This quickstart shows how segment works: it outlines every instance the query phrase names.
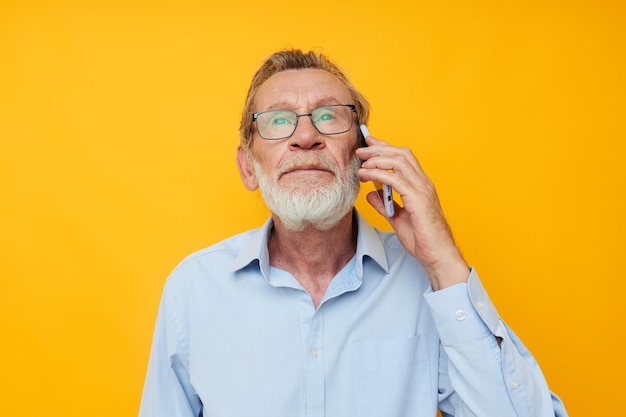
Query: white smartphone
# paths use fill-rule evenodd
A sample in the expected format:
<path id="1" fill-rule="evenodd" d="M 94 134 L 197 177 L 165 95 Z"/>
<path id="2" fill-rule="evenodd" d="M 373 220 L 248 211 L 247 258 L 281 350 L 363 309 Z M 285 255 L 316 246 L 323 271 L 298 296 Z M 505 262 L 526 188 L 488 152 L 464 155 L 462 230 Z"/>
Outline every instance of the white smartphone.
<path id="1" fill-rule="evenodd" d="M 382 184 L 377 181 L 372 181 L 384 205 L 386 213 L 388 217 L 393 217 L 395 213 L 395 210 L 393 198 L 393 192 L 392 187 L 386 184 Z M 368 128 L 365 124 L 361 124 L 360 127 L 361 132 L 363 135 L 365 137 L 370 135 Z"/>

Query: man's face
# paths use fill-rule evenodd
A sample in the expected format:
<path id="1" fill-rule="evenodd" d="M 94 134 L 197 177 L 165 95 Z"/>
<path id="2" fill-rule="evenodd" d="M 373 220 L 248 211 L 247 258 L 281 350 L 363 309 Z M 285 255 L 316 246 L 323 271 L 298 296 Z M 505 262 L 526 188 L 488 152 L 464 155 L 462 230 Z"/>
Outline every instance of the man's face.
<path id="1" fill-rule="evenodd" d="M 245 185 L 252 189 L 259 186 L 267 205 L 290 229 L 301 230 L 309 225 L 322 230 L 333 226 L 350 211 L 359 189 L 357 173 L 360 162 L 354 154 L 358 139 L 356 121 L 348 132 L 336 135 L 321 135 L 314 127 L 309 117 L 300 117 L 297 128 L 290 138 L 275 141 L 262 139 L 255 130 L 250 152 L 251 177 Z M 298 113 L 309 113 L 314 109 L 324 105 L 353 103 L 350 93 L 340 80 L 326 71 L 314 69 L 282 71 L 269 78 L 257 91 L 255 111 L 282 109 L 292 110 Z"/>

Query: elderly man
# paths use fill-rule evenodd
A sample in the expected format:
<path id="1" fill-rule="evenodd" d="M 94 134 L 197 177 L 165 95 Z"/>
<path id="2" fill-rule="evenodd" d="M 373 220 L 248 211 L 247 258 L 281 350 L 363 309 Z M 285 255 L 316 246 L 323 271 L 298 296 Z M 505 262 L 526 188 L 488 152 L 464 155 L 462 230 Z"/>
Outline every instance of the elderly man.
<path id="1" fill-rule="evenodd" d="M 368 120 L 368 104 L 338 67 L 321 54 L 288 49 L 271 55 L 254 76 L 243 112 L 237 161 L 242 180 L 249 190 L 259 189 L 272 214 L 264 226 L 228 239 L 187 257 L 173 272 L 165 286 L 158 317 L 139 416 L 271 417 L 436 416 L 438 408 L 444 416 L 536 417 L 567 416 L 562 403 L 549 389 L 536 361 L 499 317 L 474 270 L 467 265 L 455 244 L 433 186 L 410 151 L 359 133 L 358 125 Z M 386 234 L 371 227 L 353 208 L 361 181 L 377 181 L 392 186 L 399 198 L 393 217 L 387 217 L 395 232 Z M 367 199 L 384 216 L 385 206 L 375 191 Z"/>

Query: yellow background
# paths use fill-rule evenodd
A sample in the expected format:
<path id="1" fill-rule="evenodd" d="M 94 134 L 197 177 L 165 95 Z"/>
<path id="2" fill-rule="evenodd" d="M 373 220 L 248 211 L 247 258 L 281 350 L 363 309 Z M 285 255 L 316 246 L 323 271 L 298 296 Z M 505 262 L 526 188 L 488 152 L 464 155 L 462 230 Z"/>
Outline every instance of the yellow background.
<path id="1" fill-rule="evenodd" d="M 572 416 L 612 415 L 622 408 L 624 383 L 624 284 L 623 261 L 625 157 L 625 15 L 623 1 L 372 1 L 356 0 L 284 1 L 13 1 L 1 0 L 0 7 L 0 416 L 133 416 L 137 412 L 160 293 L 168 273 L 186 254 L 261 223 L 268 216 L 257 193 L 246 192 L 239 179 L 234 160 L 240 111 L 250 78 L 264 57 L 276 49 L 290 46 L 322 50 L 342 65 L 372 104 L 370 131 L 382 139 L 412 148 L 438 187 L 443 204 L 466 258 L 478 271 L 502 315 L 538 358 L 552 389 L 562 397 Z M 389 228 L 360 198 L 358 207 L 376 226 Z"/>

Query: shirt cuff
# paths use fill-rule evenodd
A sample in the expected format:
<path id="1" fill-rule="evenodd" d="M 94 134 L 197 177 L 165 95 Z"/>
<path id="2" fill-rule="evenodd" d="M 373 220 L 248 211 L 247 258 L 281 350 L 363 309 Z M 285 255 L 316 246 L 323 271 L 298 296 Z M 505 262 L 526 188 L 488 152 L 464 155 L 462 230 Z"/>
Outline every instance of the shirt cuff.
<path id="1" fill-rule="evenodd" d="M 479 339 L 491 334 L 496 335 L 499 323 L 499 316 L 494 306 L 488 296 L 474 269 L 471 268 L 470 276 L 467 283 L 454 285 L 443 290 L 435 291 L 430 288 L 424 293 L 424 297 L 429 307 L 443 345 L 453 345 Z"/>

